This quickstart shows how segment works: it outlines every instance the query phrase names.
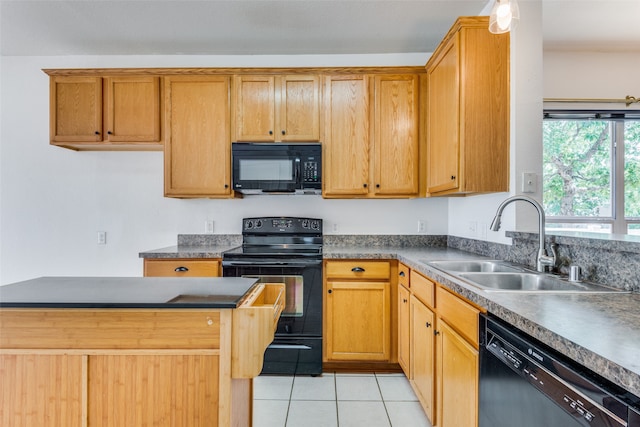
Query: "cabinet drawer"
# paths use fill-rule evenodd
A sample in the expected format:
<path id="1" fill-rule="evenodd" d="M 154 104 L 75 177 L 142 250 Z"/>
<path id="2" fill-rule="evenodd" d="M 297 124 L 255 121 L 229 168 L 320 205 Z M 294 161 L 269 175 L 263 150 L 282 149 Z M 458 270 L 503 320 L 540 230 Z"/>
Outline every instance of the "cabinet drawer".
<path id="1" fill-rule="evenodd" d="M 357 279 L 390 279 L 390 263 L 387 261 L 366 261 L 352 260 L 350 261 L 331 261 L 326 263 L 325 269 L 325 273 L 328 278 Z"/>
<path id="2" fill-rule="evenodd" d="M 428 306 L 432 308 L 435 307 L 434 297 L 435 287 L 434 282 L 418 273 L 414 271 L 411 271 L 410 276 L 411 290 L 415 296 Z"/>
<path id="3" fill-rule="evenodd" d="M 212 259 L 201 260 L 185 259 L 144 259 L 144 277 L 215 277 L 220 276 L 220 261 Z"/>
<path id="4" fill-rule="evenodd" d="M 438 286 L 436 292 L 437 314 L 477 349 L 478 347 L 478 333 L 479 315 L 480 311 L 476 308 L 450 292 Z"/>
<path id="5" fill-rule="evenodd" d="M 264 352 L 273 340 L 278 321 L 285 305 L 285 285 L 281 283 L 265 283 L 257 285 L 254 290 L 237 309 L 233 310 L 232 343 L 231 349 L 232 378 L 252 378 L 258 376 L 262 370 Z"/>
<path id="6" fill-rule="evenodd" d="M 398 283 L 408 289 L 410 288 L 410 268 L 404 264 L 400 263 L 398 266 Z"/>

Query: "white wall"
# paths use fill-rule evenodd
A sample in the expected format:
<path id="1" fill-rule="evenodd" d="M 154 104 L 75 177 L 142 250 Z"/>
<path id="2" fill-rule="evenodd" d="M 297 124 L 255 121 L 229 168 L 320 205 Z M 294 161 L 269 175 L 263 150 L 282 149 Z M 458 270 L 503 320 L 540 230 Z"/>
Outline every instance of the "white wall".
<path id="1" fill-rule="evenodd" d="M 167 57 L 2 57 L 0 89 L 1 98 L 0 143 L 0 285 L 44 275 L 92 275 L 141 276 L 142 260 L 138 258 L 138 252 L 176 244 L 177 234 L 204 233 L 204 220 L 214 219 L 214 232 L 219 234 L 240 233 L 240 219 L 246 216 L 281 215 L 320 217 L 325 220 L 327 234 L 417 234 L 417 220 L 427 220 L 427 234 L 447 234 L 447 199 L 383 200 L 325 200 L 318 196 L 254 196 L 238 200 L 184 200 L 163 198 L 163 160 L 161 152 L 76 152 L 49 145 L 49 77 L 42 72 L 43 68 L 154 67 L 334 66 L 424 65 L 429 54 L 400 55 L 251 57 L 240 56 L 216 57 L 171 56 Z M 97 245 L 97 231 L 107 231 L 107 245 Z"/>
<path id="2" fill-rule="evenodd" d="M 543 92 L 545 98 L 578 98 L 621 99 L 628 95 L 640 97 L 640 80 L 639 76 L 640 64 L 640 52 L 627 53 L 621 52 L 567 52 L 549 51 L 544 53 L 544 81 Z M 626 109 L 625 104 L 608 104 L 606 108 Z M 638 109 L 640 105 L 636 104 L 630 108 Z"/>

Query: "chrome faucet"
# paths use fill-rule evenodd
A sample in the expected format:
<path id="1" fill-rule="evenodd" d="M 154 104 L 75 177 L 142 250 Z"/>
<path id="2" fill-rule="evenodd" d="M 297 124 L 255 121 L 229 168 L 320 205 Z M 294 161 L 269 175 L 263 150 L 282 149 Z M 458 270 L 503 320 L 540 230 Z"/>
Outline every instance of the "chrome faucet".
<path id="1" fill-rule="evenodd" d="M 499 206 L 497 212 L 490 226 L 491 231 L 498 231 L 500 227 L 502 213 L 505 207 L 509 204 L 516 201 L 525 201 L 533 205 L 537 209 L 539 220 L 539 248 L 537 258 L 537 271 L 541 272 L 545 272 L 547 266 L 554 267 L 556 263 L 557 256 L 554 245 L 551 245 L 551 249 L 552 255 L 548 255 L 545 246 L 545 215 L 543 207 L 534 199 L 526 196 L 518 195 L 507 198 Z"/>

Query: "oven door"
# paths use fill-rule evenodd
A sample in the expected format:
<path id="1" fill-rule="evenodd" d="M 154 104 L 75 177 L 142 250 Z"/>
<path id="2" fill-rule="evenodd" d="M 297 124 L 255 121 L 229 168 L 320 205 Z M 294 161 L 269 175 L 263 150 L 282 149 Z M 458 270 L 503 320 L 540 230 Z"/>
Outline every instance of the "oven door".
<path id="1" fill-rule="evenodd" d="M 244 277 L 257 278 L 260 282 L 271 283 L 284 283 L 286 292 L 285 297 L 285 308 L 280 318 L 276 332 L 276 338 L 299 337 L 322 337 L 322 261 L 318 259 L 295 262 L 282 262 L 265 264 L 255 261 L 244 260 L 240 261 L 223 261 L 223 276 L 230 277 Z"/>

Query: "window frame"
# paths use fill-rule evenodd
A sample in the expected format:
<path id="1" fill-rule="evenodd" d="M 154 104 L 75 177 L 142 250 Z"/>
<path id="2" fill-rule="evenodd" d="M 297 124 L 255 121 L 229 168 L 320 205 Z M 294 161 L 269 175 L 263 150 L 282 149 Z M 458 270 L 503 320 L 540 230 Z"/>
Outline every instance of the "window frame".
<path id="1" fill-rule="evenodd" d="M 625 178 L 624 174 L 625 162 L 625 149 L 624 126 L 626 120 L 640 121 L 640 110 L 621 110 L 599 109 L 586 110 L 566 109 L 548 109 L 544 108 L 543 122 L 547 120 L 587 120 L 591 119 L 612 121 L 610 142 L 611 158 L 611 216 L 593 217 L 582 217 L 546 215 L 546 224 L 560 224 L 564 223 L 579 224 L 607 224 L 611 226 L 611 232 L 602 234 L 621 234 L 625 235 L 629 234 L 629 224 L 640 224 L 640 217 L 625 217 Z M 543 202 L 544 200 L 544 187 L 543 189 Z"/>

